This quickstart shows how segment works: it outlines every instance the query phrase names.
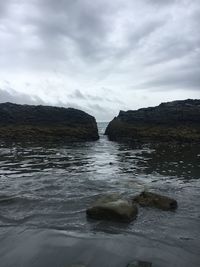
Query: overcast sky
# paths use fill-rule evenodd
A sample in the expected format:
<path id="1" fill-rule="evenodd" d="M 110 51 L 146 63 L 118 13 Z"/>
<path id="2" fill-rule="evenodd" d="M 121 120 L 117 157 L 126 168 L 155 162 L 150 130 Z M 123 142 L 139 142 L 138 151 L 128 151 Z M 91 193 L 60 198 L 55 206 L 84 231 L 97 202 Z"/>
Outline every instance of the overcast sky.
<path id="1" fill-rule="evenodd" d="M 97 117 L 98 121 L 111 119 L 121 110 L 135 109 L 154 105 L 171 100 L 191 98 L 200 98 L 200 0 L 194 0 L 41 0 L 0 0 L 0 102 L 8 101 L 17 103 L 44 104 L 77 107 Z"/>

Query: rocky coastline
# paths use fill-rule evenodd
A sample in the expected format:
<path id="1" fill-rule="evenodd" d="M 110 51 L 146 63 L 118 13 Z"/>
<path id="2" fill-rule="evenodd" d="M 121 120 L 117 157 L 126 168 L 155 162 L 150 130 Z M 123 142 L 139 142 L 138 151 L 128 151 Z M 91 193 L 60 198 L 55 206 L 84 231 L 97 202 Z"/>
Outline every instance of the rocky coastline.
<path id="1" fill-rule="evenodd" d="M 106 129 L 105 133 L 111 141 L 132 141 L 147 142 L 151 141 L 160 142 L 166 141 L 185 142 L 198 142 L 200 139 L 200 100 L 195 100 L 190 99 L 186 100 L 182 100 L 163 103 L 158 106 L 154 107 L 144 108 L 138 110 L 120 111 L 118 116 L 113 119 L 108 125 Z"/>
<path id="2" fill-rule="evenodd" d="M 80 110 L 75 109 L 71 108 L 66 108 L 47 106 L 20 105 L 11 103 L 2 103 L 0 106 L 0 140 L 13 141 L 67 141 L 71 142 L 76 141 L 94 141 L 99 139 L 97 125 L 96 121 L 94 117 Z"/>

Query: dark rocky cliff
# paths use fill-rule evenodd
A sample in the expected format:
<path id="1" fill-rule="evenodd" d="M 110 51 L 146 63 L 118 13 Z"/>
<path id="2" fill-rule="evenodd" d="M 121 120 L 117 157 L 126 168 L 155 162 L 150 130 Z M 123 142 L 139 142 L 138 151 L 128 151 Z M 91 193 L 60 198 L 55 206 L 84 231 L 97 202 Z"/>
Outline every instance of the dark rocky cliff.
<path id="1" fill-rule="evenodd" d="M 189 100 L 175 101 L 171 102 L 163 103 L 156 107 L 144 108 L 134 111 L 120 111 L 119 115 L 112 120 L 109 124 L 107 128 L 105 133 L 109 138 L 110 140 L 119 141 L 162 141 L 200 141 L 200 100 L 195 100 L 187 99 Z"/>
<path id="2" fill-rule="evenodd" d="M 53 140 L 80 141 L 90 141 L 99 139 L 97 125 L 94 117 L 82 111 L 76 109 L 70 108 L 63 108 L 59 107 L 45 106 L 19 105 L 11 103 L 2 103 L 0 106 L 0 139 L 8 139 L 12 140 L 25 139 Z"/>

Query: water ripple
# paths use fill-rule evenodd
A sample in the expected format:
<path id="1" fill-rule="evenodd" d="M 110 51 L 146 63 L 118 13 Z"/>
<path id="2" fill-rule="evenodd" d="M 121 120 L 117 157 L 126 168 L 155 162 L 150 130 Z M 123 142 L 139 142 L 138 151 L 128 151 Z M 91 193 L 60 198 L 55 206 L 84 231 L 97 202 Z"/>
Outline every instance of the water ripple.
<path id="1" fill-rule="evenodd" d="M 99 124 L 101 138 L 98 142 L 80 143 L 71 145 L 63 144 L 23 144 L 19 143 L 9 144 L 1 144 L 0 151 L 0 226 L 20 224 L 49 228 L 85 231 L 101 231 L 113 233 L 135 234 L 137 233 L 153 237 L 157 235 L 162 239 L 165 235 L 173 233 L 176 240 L 194 239 L 199 225 L 200 203 L 199 199 L 200 191 L 200 160 L 199 156 L 200 146 L 185 145 L 153 144 L 132 146 L 108 141 L 103 134 L 106 124 Z M 108 224 L 104 222 L 94 222 L 88 221 L 85 215 L 85 208 L 99 196 L 105 193 L 118 192 L 126 197 L 131 197 L 145 189 L 160 192 L 178 199 L 179 207 L 176 213 L 162 212 L 155 210 L 141 209 L 137 220 L 126 227 L 119 224 Z"/>

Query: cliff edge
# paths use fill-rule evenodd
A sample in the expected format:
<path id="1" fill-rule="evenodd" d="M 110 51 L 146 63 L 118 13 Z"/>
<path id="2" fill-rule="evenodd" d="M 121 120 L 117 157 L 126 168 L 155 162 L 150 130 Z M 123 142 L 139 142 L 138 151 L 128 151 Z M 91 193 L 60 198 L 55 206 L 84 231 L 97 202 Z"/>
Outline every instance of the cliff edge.
<path id="1" fill-rule="evenodd" d="M 142 141 L 146 142 L 151 141 L 170 141 L 193 142 L 200 141 L 200 100 L 195 100 L 190 99 L 186 100 L 182 100 L 162 103 L 158 106 L 154 107 L 144 108 L 138 110 L 120 111 L 119 115 L 112 120 L 108 125 L 105 132 L 109 139 L 113 141 Z"/>
<path id="2" fill-rule="evenodd" d="M 96 121 L 94 117 L 80 110 L 75 109 L 71 108 L 66 108 L 47 106 L 20 105 L 11 103 L 2 103 L 0 106 L 0 139 L 13 140 L 41 140 L 76 141 L 93 141 L 99 138 L 97 126 Z"/>

